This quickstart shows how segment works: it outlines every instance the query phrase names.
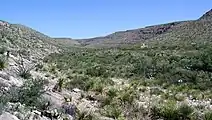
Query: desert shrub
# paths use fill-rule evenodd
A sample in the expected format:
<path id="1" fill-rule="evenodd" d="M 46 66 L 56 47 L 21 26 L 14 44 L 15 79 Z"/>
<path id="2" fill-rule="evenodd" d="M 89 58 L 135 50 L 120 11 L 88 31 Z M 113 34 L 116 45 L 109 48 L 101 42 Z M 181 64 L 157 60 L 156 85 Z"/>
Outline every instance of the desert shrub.
<path id="1" fill-rule="evenodd" d="M 208 48 L 204 50 L 200 55 L 200 60 L 202 61 L 203 65 L 202 64 L 202 69 L 206 71 L 212 72 L 212 49 L 210 48 Z"/>
<path id="2" fill-rule="evenodd" d="M 40 96 L 45 92 L 44 89 L 44 85 L 45 81 L 44 80 L 36 79 L 31 79 L 26 81 L 25 81 L 23 85 L 20 87 L 12 87 L 9 91 L 5 97 L 5 99 L 8 99 L 8 101 L 13 102 L 21 102 L 19 103 L 24 104 L 28 106 L 33 106 L 40 107 L 42 105 L 43 101 L 42 97 Z"/>
<path id="3" fill-rule="evenodd" d="M 188 119 L 193 112 L 194 111 L 192 107 L 191 107 L 186 104 L 183 104 L 178 107 L 179 114 L 182 118 L 184 120 L 184 119 Z"/>
<path id="4" fill-rule="evenodd" d="M 204 120 L 212 120 L 212 112 L 210 110 L 208 113 L 207 111 L 204 115 Z"/>
<path id="5" fill-rule="evenodd" d="M 86 76 L 82 75 L 77 75 L 73 76 L 73 77 L 70 81 L 66 83 L 65 87 L 69 89 L 79 88 L 80 89 L 86 90 L 87 89 L 87 85 L 86 84 L 89 80 L 90 79 Z"/>
<path id="6" fill-rule="evenodd" d="M 107 74 L 110 74 L 106 71 L 108 71 L 107 68 L 101 65 L 95 65 L 97 66 L 93 66 L 91 67 L 86 69 L 86 74 L 89 75 L 93 77 L 97 77 L 101 76 L 104 77 L 108 77 L 109 75 Z"/>
<path id="7" fill-rule="evenodd" d="M 178 120 L 179 115 L 178 117 L 178 115 L 179 111 L 177 110 L 176 103 L 174 102 L 170 102 L 166 104 L 159 109 L 159 116 L 163 118 L 163 119 L 172 120 L 170 119 L 174 120 Z"/>
<path id="8" fill-rule="evenodd" d="M 110 99 L 112 99 L 117 96 L 118 90 L 114 88 L 112 88 L 108 90 L 107 95 L 108 95 Z"/>
<path id="9" fill-rule="evenodd" d="M 102 114 L 108 117 L 110 117 L 114 119 L 118 119 L 119 117 L 122 113 L 121 108 L 119 106 L 115 105 L 108 105 L 104 106 L 104 107 L 102 112 L 104 113 Z"/>
<path id="10" fill-rule="evenodd" d="M 107 105 L 110 105 L 113 101 L 114 100 L 107 96 L 102 96 L 101 101 L 100 99 L 101 105 L 101 107 L 103 107 Z"/>
<path id="11" fill-rule="evenodd" d="M 20 102 L 25 104 L 29 106 L 36 106 L 39 102 L 40 104 L 39 99 L 40 99 L 42 94 L 45 92 L 44 89 L 44 82 L 46 81 L 42 80 L 31 79 L 31 80 L 26 81 L 22 87 L 20 88 L 19 93 L 19 100 Z"/>
<path id="12" fill-rule="evenodd" d="M 77 117 L 76 119 L 79 120 L 97 120 L 97 119 L 92 113 L 84 112 L 78 112 Z"/>
<path id="13" fill-rule="evenodd" d="M 91 80 L 86 81 L 85 86 L 85 90 L 87 91 L 93 88 L 95 84 L 95 80 L 91 79 Z"/>
<path id="14" fill-rule="evenodd" d="M 7 48 L 5 47 L 0 47 L 0 54 L 4 54 L 7 50 Z"/>
<path id="15" fill-rule="evenodd" d="M 161 118 L 167 120 L 183 120 L 190 119 L 191 116 L 190 116 L 193 112 L 193 108 L 192 108 L 186 104 L 183 104 L 179 106 L 176 105 L 176 102 L 172 101 L 168 101 L 167 103 L 163 104 L 160 106 L 153 107 L 152 112 L 154 117 L 157 118 Z"/>
<path id="16" fill-rule="evenodd" d="M 6 60 L 7 61 L 5 56 L 0 56 L 0 70 L 3 70 L 6 66 L 6 62 L 7 64 Z"/>
<path id="17" fill-rule="evenodd" d="M 92 90 L 97 92 L 102 93 L 103 91 L 104 85 L 102 83 L 98 82 L 96 82 L 93 87 Z"/>
<path id="18" fill-rule="evenodd" d="M 135 99 L 137 96 L 137 92 L 133 89 L 128 89 L 128 91 L 126 87 L 126 90 L 124 90 L 120 93 L 118 97 L 121 101 L 121 102 L 126 103 L 132 104 Z"/>

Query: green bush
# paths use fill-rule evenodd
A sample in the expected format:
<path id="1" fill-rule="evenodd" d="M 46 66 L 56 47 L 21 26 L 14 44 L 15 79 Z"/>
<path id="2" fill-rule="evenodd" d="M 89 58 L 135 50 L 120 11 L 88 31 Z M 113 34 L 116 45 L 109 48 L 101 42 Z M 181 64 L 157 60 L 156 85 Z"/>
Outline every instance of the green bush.
<path id="1" fill-rule="evenodd" d="M 166 104 L 159 109 L 159 116 L 163 118 L 163 119 L 172 120 L 178 120 L 179 118 L 179 112 L 175 103 L 176 102 L 170 102 Z"/>
<path id="2" fill-rule="evenodd" d="M 0 50 L 0 54 L 4 54 L 7 50 L 7 48 L 5 47 L 1 47 Z"/>
<path id="3" fill-rule="evenodd" d="M 6 60 L 7 62 L 6 57 L 2 56 L 0 56 L 0 70 L 3 70 L 6 66 L 6 62 L 7 64 Z"/>
<path id="4" fill-rule="evenodd" d="M 107 71 L 109 70 L 105 69 L 107 68 L 101 65 L 95 65 L 97 66 L 93 66 L 91 67 L 86 69 L 86 74 L 92 76 L 93 77 L 97 77 L 101 76 L 104 77 L 108 77 L 109 76 Z"/>
<path id="5" fill-rule="evenodd" d="M 179 106 L 176 105 L 176 102 L 172 101 L 168 101 L 167 103 L 163 104 L 160 106 L 153 107 L 152 112 L 154 117 L 159 118 L 161 118 L 167 120 L 185 120 L 190 119 L 191 116 L 190 116 L 193 112 L 193 108 L 192 108 L 186 104 L 183 104 Z"/>
<path id="6" fill-rule="evenodd" d="M 101 101 L 101 107 L 103 107 L 107 105 L 110 105 L 113 101 L 114 100 L 107 96 L 104 97 L 102 97 L 100 103 Z"/>
<path id="7" fill-rule="evenodd" d="M 108 95 L 110 99 L 112 99 L 117 96 L 118 90 L 114 88 L 112 88 L 108 90 L 107 95 Z"/>
<path id="8" fill-rule="evenodd" d="M 211 112 L 206 112 L 204 115 L 204 120 L 212 120 L 212 112 L 210 111 Z"/>
<path id="9" fill-rule="evenodd" d="M 98 82 L 96 82 L 91 90 L 101 93 L 103 92 L 104 85 L 102 83 Z"/>
<path id="10" fill-rule="evenodd" d="M 121 108 L 119 106 L 115 105 L 106 105 L 105 107 L 104 105 L 103 111 L 104 109 L 103 114 L 104 115 L 108 117 L 110 117 L 114 119 L 118 119 L 119 117 L 122 113 Z"/>
<path id="11" fill-rule="evenodd" d="M 184 120 L 184 119 L 188 119 L 192 113 L 193 113 L 194 109 L 186 104 L 183 104 L 178 107 L 179 114 L 182 118 Z"/>
<path id="12" fill-rule="evenodd" d="M 124 90 L 120 93 L 118 97 L 121 101 L 121 102 L 126 103 L 132 104 L 135 99 L 137 96 L 137 92 L 133 89 L 129 89 L 128 91 L 126 87 L 126 90 Z"/>
<path id="13" fill-rule="evenodd" d="M 89 80 L 90 79 L 86 76 L 80 75 L 77 75 L 73 76 L 73 78 L 68 82 L 67 82 L 65 86 L 67 87 L 65 88 L 72 89 L 77 88 L 81 89 L 86 90 L 88 86 L 87 85 L 87 84 Z"/>
<path id="14" fill-rule="evenodd" d="M 94 115 L 90 114 L 92 113 L 82 112 L 78 112 L 77 116 L 77 120 L 97 120 Z"/>
<path id="15" fill-rule="evenodd" d="M 45 81 L 44 80 L 36 79 L 29 79 L 31 80 L 26 80 L 23 85 L 19 88 L 20 87 L 12 87 L 9 91 L 5 97 L 5 99 L 6 99 L 11 102 L 20 102 L 22 104 L 26 104 L 24 105 L 31 106 L 40 107 L 42 105 L 43 101 L 42 97 L 40 96 L 45 92 L 44 89 L 44 85 Z"/>

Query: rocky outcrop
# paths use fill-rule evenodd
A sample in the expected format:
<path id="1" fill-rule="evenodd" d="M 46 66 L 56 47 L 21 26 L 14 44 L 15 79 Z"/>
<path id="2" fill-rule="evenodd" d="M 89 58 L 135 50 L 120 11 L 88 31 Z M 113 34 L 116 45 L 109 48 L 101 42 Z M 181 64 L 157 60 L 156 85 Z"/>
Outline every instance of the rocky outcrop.
<path id="1" fill-rule="evenodd" d="M 1 115 L 0 116 L 0 120 L 19 120 L 17 117 L 7 112 L 5 112 Z"/>

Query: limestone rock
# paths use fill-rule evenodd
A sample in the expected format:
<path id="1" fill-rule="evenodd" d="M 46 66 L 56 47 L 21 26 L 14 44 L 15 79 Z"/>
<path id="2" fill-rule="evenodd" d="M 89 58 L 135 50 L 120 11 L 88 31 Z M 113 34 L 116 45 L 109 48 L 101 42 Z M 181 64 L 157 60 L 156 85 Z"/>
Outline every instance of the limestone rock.
<path id="1" fill-rule="evenodd" d="M 19 120 L 17 117 L 7 112 L 5 112 L 1 115 L 0 116 L 0 120 Z"/>

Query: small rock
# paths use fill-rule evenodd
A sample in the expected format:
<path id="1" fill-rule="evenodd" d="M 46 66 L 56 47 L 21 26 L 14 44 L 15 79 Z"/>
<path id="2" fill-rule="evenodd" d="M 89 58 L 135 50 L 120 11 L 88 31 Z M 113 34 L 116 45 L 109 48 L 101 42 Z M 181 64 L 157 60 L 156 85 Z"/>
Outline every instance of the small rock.
<path id="1" fill-rule="evenodd" d="M 81 92 L 81 90 L 77 88 L 75 88 L 74 87 L 73 92 L 78 92 L 76 93 Z"/>

